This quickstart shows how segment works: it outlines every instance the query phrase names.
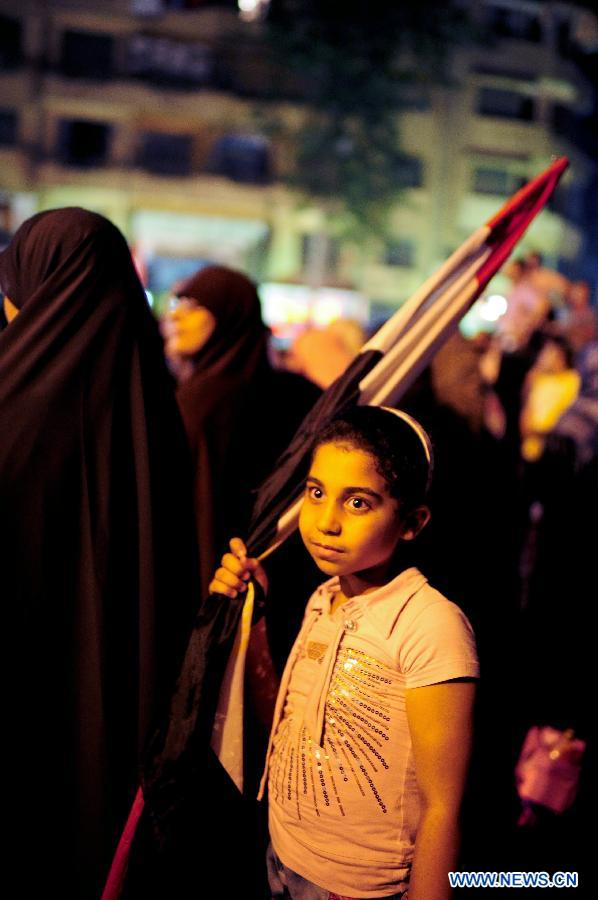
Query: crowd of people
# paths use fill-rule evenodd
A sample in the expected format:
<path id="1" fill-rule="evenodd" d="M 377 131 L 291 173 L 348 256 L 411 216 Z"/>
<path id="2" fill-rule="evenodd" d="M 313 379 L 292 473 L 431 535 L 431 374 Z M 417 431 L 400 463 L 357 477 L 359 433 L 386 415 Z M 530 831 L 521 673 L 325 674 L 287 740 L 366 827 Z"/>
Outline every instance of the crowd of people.
<path id="1" fill-rule="evenodd" d="M 586 891 L 592 892 L 588 870 L 591 858 L 585 825 L 594 795 L 592 716 L 586 688 L 591 680 L 591 598 L 595 592 L 594 551 L 598 530 L 593 511 L 598 491 L 598 401 L 595 382 L 598 353 L 598 317 L 586 282 L 572 282 L 543 266 L 537 253 L 506 266 L 511 280 L 507 310 L 492 335 L 481 334 L 468 341 L 457 335 L 438 353 L 430 368 L 434 399 L 430 428 L 441 423 L 436 403 L 451 423 L 443 458 L 452 460 L 436 513 L 436 524 L 446 526 L 440 543 L 448 552 L 434 553 L 431 561 L 443 560 L 434 582 L 442 585 L 448 571 L 458 576 L 448 595 L 459 597 L 474 624 L 482 665 L 481 696 L 472 786 L 469 868 L 499 871 L 508 859 L 512 868 L 546 870 L 557 865 L 579 871 L 586 865 Z M 540 817 L 518 819 L 521 801 L 513 775 L 528 732 L 536 726 L 552 728 L 564 742 L 565 754 L 549 743 L 544 747 Z M 570 755 L 580 761 L 575 735 L 581 738 L 583 764 L 568 772 L 551 770 L 550 753 L 559 761 Z M 566 777 L 575 785 L 565 809 L 553 805 Z M 466 504 L 459 537 L 454 537 L 454 511 Z M 463 562 L 463 535 L 472 554 Z"/>
<path id="2" fill-rule="evenodd" d="M 592 511 L 598 498 L 598 324 L 588 285 L 546 268 L 537 253 L 510 263 L 508 306 L 493 335 L 452 336 L 400 402 L 401 410 L 346 409 L 325 424 L 312 443 L 299 531 L 264 562 L 250 556 L 245 545 L 257 491 L 323 392 L 351 364 L 366 336 L 356 323 L 340 322 L 302 334 L 282 362 L 274 360 L 256 286 L 246 275 L 212 264 L 174 287 L 170 306 L 158 324 L 148 306 L 124 237 L 98 214 L 72 208 L 40 213 L 23 224 L 0 256 L 4 324 L 0 332 L 0 550 L 7 611 L 4 696 L 9 731 L 5 807 L 9 830 L 6 867 L 17 898 L 54 890 L 64 898 L 99 898 L 157 733 L 188 737 L 193 692 L 180 699 L 188 667 L 202 664 L 185 649 L 215 593 L 242 604 L 251 579 L 258 601 L 247 664 L 257 692 L 242 712 L 250 733 L 245 784 L 256 788 L 266 750 L 270 837 L 251 799 L 240 813 L 206 742 L 205 787 L 190 811 L 202 828 L 177 836 L 182 846 L 155 862 L 160 811 L 153 807 L 134 840 L 127 871 L 108 898 L 219 896 L 441 900 L 449 895 L 448 870 L 582 869 L 584 820 L 593 792 L 590 728 L 591 602 L 598 531 Z M 574 745 L 582 774 L 559 809 L 549 776 L 543 793 L 526 798 L 523 818 L 514 771 L 525 736 L 532 727 L 550 726 L 559 758 Z M 160 767 L 173 797 L 178 770 Z M 479 653 L 482 677 L 474 709 Z M 457 841 L 463 795 L 463 842 Z M 262 718 L 262 736 L 249 717 Z"/>

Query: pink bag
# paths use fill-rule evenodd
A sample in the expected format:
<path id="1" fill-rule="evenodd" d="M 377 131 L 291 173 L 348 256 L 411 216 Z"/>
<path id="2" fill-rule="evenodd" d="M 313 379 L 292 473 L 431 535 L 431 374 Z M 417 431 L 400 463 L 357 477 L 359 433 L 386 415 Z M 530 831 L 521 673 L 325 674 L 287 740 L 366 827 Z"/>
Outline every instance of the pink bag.
<path id="1" fill-rule="evenodd" d="M 524 808 L 517 825 L 531 824 L 535 818 L 531 805 L 535 804 L 546 808 L 555 813 L 561 813 L 572 806 L 576 796 L 582 759 L 586 745 L 585 741 L 575 737 L 573 730 L 560 731 L 549 726 L 533 726 L 527 733 L 515 770 L 517 789 Z"/>

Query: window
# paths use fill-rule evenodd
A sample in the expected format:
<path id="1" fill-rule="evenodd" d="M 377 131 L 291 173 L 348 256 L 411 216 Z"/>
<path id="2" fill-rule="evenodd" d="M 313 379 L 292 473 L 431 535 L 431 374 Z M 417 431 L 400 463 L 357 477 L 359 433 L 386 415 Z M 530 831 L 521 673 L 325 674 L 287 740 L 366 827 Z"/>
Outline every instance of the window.
<path id="1" fill-rule="evenodd" d="M 218 140 L 213 149 L 208 167 L 210 172 L 227 177 L 235 181 L 258 184 L 264 184 L 272 181 L 272 170 L 269 143 L 266 138 L 259 135 L 245 134 L 228 134 Z"/>
<path id="2" fill-rule="evenodd" d="M 15 68 L 20 64 L 22 56 L 21 46 L 22 28 L 20 20 L 10 17 L 4 15 L 0 15 L 0 69 L 11 69 Z"/>
<path id="3" fill-rule="evenodd" d="M 430 90 L 427 85 L 414 83 L 405 85 L 401 88 L 399 98 L 399 105 L 401 110 L 408 111 L 429 111 L 431 107 L 431 101 Z"/>
<path id="4" fill-rule="evenodd" d="M 556 103 L 552 110 L 551 122 L 554 133 L 565 136 L 568 142 L 584 151 L 589 157 L 595 157 L 597 148 L 597 137 L 595 117 L 582 115 L 570 108 Z"/>
<path id="5" fill-rule="evenodd" d="M 0 109 L 0 146 L 11 146 L 15 145 L 17 141 L 18 123 L 18 119 L 17 114 L 14 110 Z"/>
<path id="6" fill-rule="evenodd" d="M 566 135 L 572 138 L 574 137 L 579 127 L 580 117 L 570 108 L 560 104 L 555 104 L 552 109 L 552 127 L 555 133 L 561 135 Z"/>
<path id="7" fill-rule="evenodd" d="M 489 167 L 479 167 L 474 170 L 473 186 L 473 190 L 477 193 L 499 195 L 509 195 L 513 193 L 525 184 L 527 180 L 525 177 L 508 171 Z"/>
<path id="8" fill-rule="evenodd" d="M 90 167 L 101 166 L 107 161 L 111 127 L 107 124 L 101 122 L 74 120 L 62 120 L 59 126 L 57 156 L 64 165 L 78 167 Z"/>
<path id="9" fill-rule="evenodd" d="M 571 23 L 567 20 L 561 20 L 557 25 L 556 33 L 557 35 L 557 46 L 560 56 L 564 58 L 570 58 L 573 54 L 573 45 L 571 29 Z"/>
<path id="10" fill-rule="evenodd" d="M 584 180 L 572 181 L 567 184 L 560 183 L 547 201 L 547 208 L 580 229 L 585 229 L 589 217 L 596 218 L 592 208 L 593 200 L 592 191 L 588 189 L 588 185 Z"/>
<path id="11" fill-rule="evenodd" d="M 530 121 L 534 119 L 534 104 L 532 98 L 514 91 L 484 87 L 479 90 L 477 98 L 477 112 L 481 115 Z"/>
<path id="12" fill-rule="evenodd" d="M 307 275 L 316 262 L 317 267 L 322 269 L 323 277 L 333 277 L 337 271 L 340 257 L 340 242 L 336 239 L 320 233 L 310 233 L 301 235 L 301 252 L 302 268 Z"/>
<path id="13" fill-rule="evenodd" d="M 387 242 L 384 257 L 384 263 L 386 266 L 399 267 L 412 267 L 415 263 L 415 244 L 412 240 L 402 239 L 400 240 Z"/>
<path id="14" fill-rule="evenodd" d="M 110 35 L 98 33 L 73 31 L 68 30 L 63 34 L 61 63 L 63 74 L 69 77 L 75 77 L 97 79 L 106 79 L 112 76 L 114 65 L 114 39 Z"/>
<path id="15" fill-rule="evenodd" d="M 171 134 L 159 132 L 146 132 L 142 136 L 138 160 L 139 165 L 145 170 L 154 174 L 168 176 L 181 176 L 190 175 L 192 171 L 192 161 L 193 141 L 190 135 Z"/>
<path id="16" fill-rule="evenodd" d="M 417 188 L 423 186 L 423 163 L 421 159 L 417 157 L 405 155 L 400 155 L 395 164 L 395 179 L 398 186 L 406 188 Z"/>
<path id="17" fill-rule="evenodd" d="M 127 70 L 132 76 L 175 86 L 195 86 L 209 84 L 213 79 L 214 63 L 211 48 L 199 43 L 188 43 L 170 38 L 145 35 L 135 35 L 129 42 L 127 48 Z"/>
<path id="18" fill-rule="evenodd" d="M 485 11 L 486 24 L 491 31 L 499 37 L 514 38 L 538 44 L 542 39 L 542 24 L 539 16 L 534 13 L 520 9 L 509 8 L 497 6 L 490 6 Z"/>

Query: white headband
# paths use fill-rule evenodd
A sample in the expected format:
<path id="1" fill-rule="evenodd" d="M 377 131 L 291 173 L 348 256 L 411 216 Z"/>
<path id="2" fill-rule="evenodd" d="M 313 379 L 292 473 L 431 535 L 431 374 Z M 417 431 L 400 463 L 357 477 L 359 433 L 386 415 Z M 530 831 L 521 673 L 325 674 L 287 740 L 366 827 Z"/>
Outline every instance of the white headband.
<path id="1" fill-rule="evenodd" d="M 393 408 L 382 406 L 380 409 L 393 414 L 407 423 L 414 431 L 418 437 L 422 445 L 428 465 L 428 471 L 425 490 L 428 491 L 431 484 L 434 468 L 434 455 L 431 441 L 427 433 L 418 421 L 408 414 L 403 411 Z"/>

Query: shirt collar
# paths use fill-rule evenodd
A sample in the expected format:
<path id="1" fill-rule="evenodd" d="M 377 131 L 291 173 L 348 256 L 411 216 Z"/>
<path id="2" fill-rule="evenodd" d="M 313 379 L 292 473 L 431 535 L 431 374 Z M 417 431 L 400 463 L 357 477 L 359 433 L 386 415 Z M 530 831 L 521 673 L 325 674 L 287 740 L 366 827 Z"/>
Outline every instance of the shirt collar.
<path id="1" fill-rule="evenodd" d="M 404 570 L 388 583 L 367 594 L 356 595 L 341 606 L 342 618 L 360 617 L 367 611 L 369 619 L 385 639 L 389 637 L 401 612 L 411 598 L 428 580 L 415 566 Z M 328 614 L 334 594 L 340 590 L 340 579 L 336 576 L 319 586 L 312 602 L 312 610 Z"/>

